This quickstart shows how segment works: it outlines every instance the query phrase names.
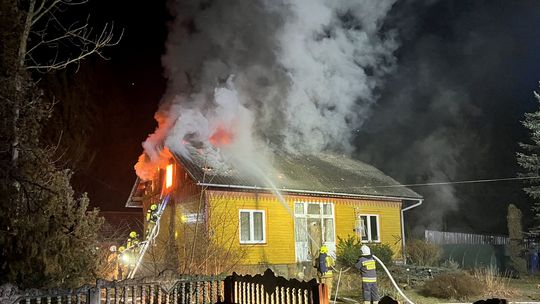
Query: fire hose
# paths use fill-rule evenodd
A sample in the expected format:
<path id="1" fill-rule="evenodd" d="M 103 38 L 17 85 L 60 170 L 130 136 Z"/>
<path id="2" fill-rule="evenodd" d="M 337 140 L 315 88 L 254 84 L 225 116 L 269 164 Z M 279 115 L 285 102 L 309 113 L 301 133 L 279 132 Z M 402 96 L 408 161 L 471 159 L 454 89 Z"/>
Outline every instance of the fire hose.
<path id="1" fill-rule="evenodd" d="M 394 286 L 401 296 L 405 299 L 407 303 L 414 304 L 403 292 L 399 287 L 395 281 L 387 268 L 384 264 L 379 258 L 374 255 L 371 256 L 383 267 L 383 268 L 387 274 L 391 281 Z"/>
<path id="2" fill-rule="evenodd" d="M 414 304 L 402 291 L 399 287 L 395 281 L 387 268 L 384 264 L 379 258 L 374 255 L 371 256 L 383 267 L 383 268 L 387 274 L 391 281 L 393 285 L 399 293 L 406 301 L 406 302 L 410 304 Z M 340 281 L 342 272 L 343 272 L 347 272 L 350 268 L 350 267 L 343 271 L 342 270 L 341 268 L 339 271 L 338 280 L 336 288 L 336 292 L 334 297 L 333 304 L 335 304 L 336 303 L 339 290 Z"/>

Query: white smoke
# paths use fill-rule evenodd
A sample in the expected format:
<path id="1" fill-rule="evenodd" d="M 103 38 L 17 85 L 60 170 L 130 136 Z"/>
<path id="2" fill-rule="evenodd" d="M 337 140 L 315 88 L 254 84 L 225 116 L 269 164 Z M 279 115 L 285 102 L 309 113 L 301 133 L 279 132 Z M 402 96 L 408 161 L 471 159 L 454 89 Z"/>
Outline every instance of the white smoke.
<path id="1" fill-rule="evenodd" d="M 259 158 L 263 147 L 284 149 L 290 152 L 309 154 L 325 151 L 352 153 L 351 139 L 354 131 L 361 127 L 377 98 L 376 89 L 381 87 L 383 78 L 395 65 L 393 54 L 397 47 L 393 33 L 383 29 L 384 18 L 396 0 L 372 1 L 325 1 L 321 0 L 275 1 L 256 0 L 204 1 L 170 2 L 170 9 L 175 18 L 171 26 L 163 63 L 168 82 L 168 90 L 157 116 L 161 119 L 158 129 L 143 145 L 146 155 L 156 155 L 165 146 L 177 153 L 186 153 L 185 144 L 208 146 L 214 144 L 209 139 L 223 133 L 230 135 L 230 142 L 223 146 L 223 151 L 247 161 Z"/>

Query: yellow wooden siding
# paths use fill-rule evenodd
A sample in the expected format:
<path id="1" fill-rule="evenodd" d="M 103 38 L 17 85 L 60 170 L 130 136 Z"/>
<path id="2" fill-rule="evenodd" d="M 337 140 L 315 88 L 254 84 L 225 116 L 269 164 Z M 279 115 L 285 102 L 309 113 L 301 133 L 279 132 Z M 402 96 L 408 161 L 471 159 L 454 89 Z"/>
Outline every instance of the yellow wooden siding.
<path id="1" fill-rule="evenodd" d="M 289 211 L 272 195 L 241 192 L 215 191 L 207 191 L 210 214 L 210 226 L 216 241 L 220 242 L 225 246 L 231 246 L 245 256 L 242 263 L 247 265 L 260 263 L 277 264 L 290 264 L 295 262 L 294 222 L 292 214 L 295 202 L 334 203 L 336 236 L 343 238 L 355 234 L 354 229 L 356 214 L 379 214 L 381 242 L 391 245 L 397 258 L 402 246 L 399 241 L 401 237 L 400 210 L 401 203 L 397 201 L 386 201 L 351 199 L 323 198 L 300 196 L 285 196 Z M 266 219 L 266 244 L 240 244 L 239 235 L 239 209 L 265 210 Z"/>
<path id="2" fill-rule="evenodd" d="M 212 191 L 208 194 L 210 209 L 210 221 L 216 241 L 220 242 L 224 245 L 232 245 L 234 249 L 244 255 L 242 263 L 247 265 L 263 263 L 274 264 L 290 264 L 295 263 L 294 222 L 288 211 L 277 200 L 270 196 L 264 195 L 258 195 L 254 193 L 236 193 L 216 191 Z M 266 234 L 266 242 L 263 244 L 240 244 L 239 231 L 239 209 L 265 210 Z M 289 203 L 289 208 L 293 207 Z"/>
<path id="3" fill-rule="evenodd" d="M 391 246 L 394 252 L 396 258 L 401 251 L 401 214 L 400 210 L 401 206 L 401 202 L 393 202 L 361 200 L 354 201 L 338 201 L 335 205 L 336 239 L 338 235 L 342 240 L 357 233 L 353 230 L 355 227 L 356 214 L 370 214 L 379 215 L 380 224 L 380 239 L 381 243 L 385 243 Z"/>

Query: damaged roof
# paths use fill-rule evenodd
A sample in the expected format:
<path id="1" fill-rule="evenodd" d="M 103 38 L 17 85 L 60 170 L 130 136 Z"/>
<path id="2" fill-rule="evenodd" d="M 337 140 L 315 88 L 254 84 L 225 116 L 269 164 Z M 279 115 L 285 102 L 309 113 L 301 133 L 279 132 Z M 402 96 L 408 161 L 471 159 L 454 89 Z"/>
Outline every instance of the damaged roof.
<path id="1" fill-rule="evenodd" d="M 363 162 L 344 156 L 325 154 L 305 156 L 281 153 L 273 155 L 272 165 L 273 170 L 264 172 L 280 191 L 293 193 L 346 196 L 389 197 L 399 199 L 422 199 L 421 195 L 402 185 L 376 168 Z M 189 159 L 179 155 L 174 156 L 183 166 L 196 183 L 200 185 L 231 188 L 271 190 L 269 183 L 240 172 L 229 166 L 208 165 L 206 157 L 192 150 Z"/>

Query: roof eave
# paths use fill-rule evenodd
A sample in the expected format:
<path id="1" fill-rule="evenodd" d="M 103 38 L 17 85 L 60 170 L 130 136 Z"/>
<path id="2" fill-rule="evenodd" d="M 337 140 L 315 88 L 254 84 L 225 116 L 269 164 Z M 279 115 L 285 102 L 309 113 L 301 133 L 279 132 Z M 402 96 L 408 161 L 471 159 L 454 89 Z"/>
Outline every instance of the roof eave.
<path id="1" fill-rule="evenodd" d="M 308 190 L 292 189 L 282 188 L 276 189 L 265 187 L 255 186 L 233 185 L 215 184 L 211 183 L 197 182 L 196 185 L 199 186 L 206 187 L 227 188 L 245 190 L 256 190 L 273 192 L 275 191 L 293 193 L 301 194 L 333 196 L 342 197 L 366 198 L 375 199 L 383 199 L 399 201 L 406 200 L 412 200 L 416 201 L 423 200 L 422 196 L 418 197 L 395 196 L 381 195 L 374 195 L 364 194 L 346 193 L 336 192 L 318 191 Z"/>

